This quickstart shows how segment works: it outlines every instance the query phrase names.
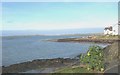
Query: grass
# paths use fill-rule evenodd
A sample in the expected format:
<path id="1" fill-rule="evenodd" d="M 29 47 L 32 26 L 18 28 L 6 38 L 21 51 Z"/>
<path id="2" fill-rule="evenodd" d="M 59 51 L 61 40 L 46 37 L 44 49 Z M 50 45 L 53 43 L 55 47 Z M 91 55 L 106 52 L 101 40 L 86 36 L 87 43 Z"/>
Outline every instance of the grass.
<path id="1" fill-rule="evenodd" d="M 118 39 L 120 36 L 120 35 L 114 35 L 116 36 L 110 35 L 102 35 L 100 36 L 96 36 L 97 39 Z"/>
<path id="2" fill-rule="evenodd" d="M 78 67 L 65 67 L 67 68 L 63 68 L 56 71 L 55 73 L 94 73 L 92 71 L 88 71 L 86 68 Z"/>

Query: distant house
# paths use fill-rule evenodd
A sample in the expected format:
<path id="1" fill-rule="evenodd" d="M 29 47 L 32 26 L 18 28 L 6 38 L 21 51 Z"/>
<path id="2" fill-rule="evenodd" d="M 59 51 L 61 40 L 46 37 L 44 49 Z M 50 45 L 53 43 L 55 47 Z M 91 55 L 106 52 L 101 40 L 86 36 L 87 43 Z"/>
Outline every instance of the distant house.
<path id="1" fill-rule="evenodd" d="M 105 27 L 104 31 L 104 35 L 112 35 L 113 31 L 113 27 L 111 26 L 109 27 Z"/>
<path id="2" fill-rule="evenodd" d="M 120 20 L 118 23 L 113 26 L 105 27 L 104 31 L 104 35 L 120 35 Z"/>

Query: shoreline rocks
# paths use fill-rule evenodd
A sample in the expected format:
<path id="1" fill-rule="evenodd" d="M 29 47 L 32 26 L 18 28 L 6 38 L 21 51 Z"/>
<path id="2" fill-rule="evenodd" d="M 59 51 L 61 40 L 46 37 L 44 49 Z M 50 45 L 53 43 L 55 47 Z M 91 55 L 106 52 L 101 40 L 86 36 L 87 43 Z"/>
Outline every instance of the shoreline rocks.
<path id="1" fill-rule="evenodd" d="M 74 63 L 80 61 L 78 59 L 64 58 L 57 58 L 53 59 L 38 59 L 31 61 L 21 63 L 17 64 L 15 64 L 5 67 L 3 65 L 2 70 L 2 72 L 5 73 L 15 73 L 24 72 L 36 69 L 40 69 L 39 70 L 41 69 L 48 68 L 52 67 L 50 68 L 55 68 L 59 67 L 57 68 L 64 66 L 68 66 L 74 64 Z"/>

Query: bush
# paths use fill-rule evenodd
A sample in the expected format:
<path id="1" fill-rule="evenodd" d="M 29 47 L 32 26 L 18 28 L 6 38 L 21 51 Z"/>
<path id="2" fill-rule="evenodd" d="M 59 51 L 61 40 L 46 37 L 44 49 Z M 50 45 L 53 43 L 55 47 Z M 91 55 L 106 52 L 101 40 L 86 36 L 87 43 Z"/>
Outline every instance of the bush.
<path id="1" fill-rule="evenodd" d="M 87 65 L 87 69 L 90 70 L 104 71 L 104 65 L 103 60 L 104 60 L 103 56 L 104 58 L 103 53 L 103 51 L 101 47 L 97 46 L 91 46 L 88 51 L 87 54 L 83 55 L 81 55 L 80 60 L 81 62 Z"/>

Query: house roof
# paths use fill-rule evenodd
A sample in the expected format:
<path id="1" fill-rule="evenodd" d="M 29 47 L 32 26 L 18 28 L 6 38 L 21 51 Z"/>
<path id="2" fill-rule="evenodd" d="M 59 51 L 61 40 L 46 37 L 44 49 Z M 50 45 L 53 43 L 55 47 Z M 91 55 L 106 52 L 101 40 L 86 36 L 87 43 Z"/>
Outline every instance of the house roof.
<path id="1" fill-rule="evenodd" d="M 108 30 L 112 31 L 113 27 L 112 29 L 112 26 L 108 27 L 104 27 L 106 28 L 103 30 Z"/>

